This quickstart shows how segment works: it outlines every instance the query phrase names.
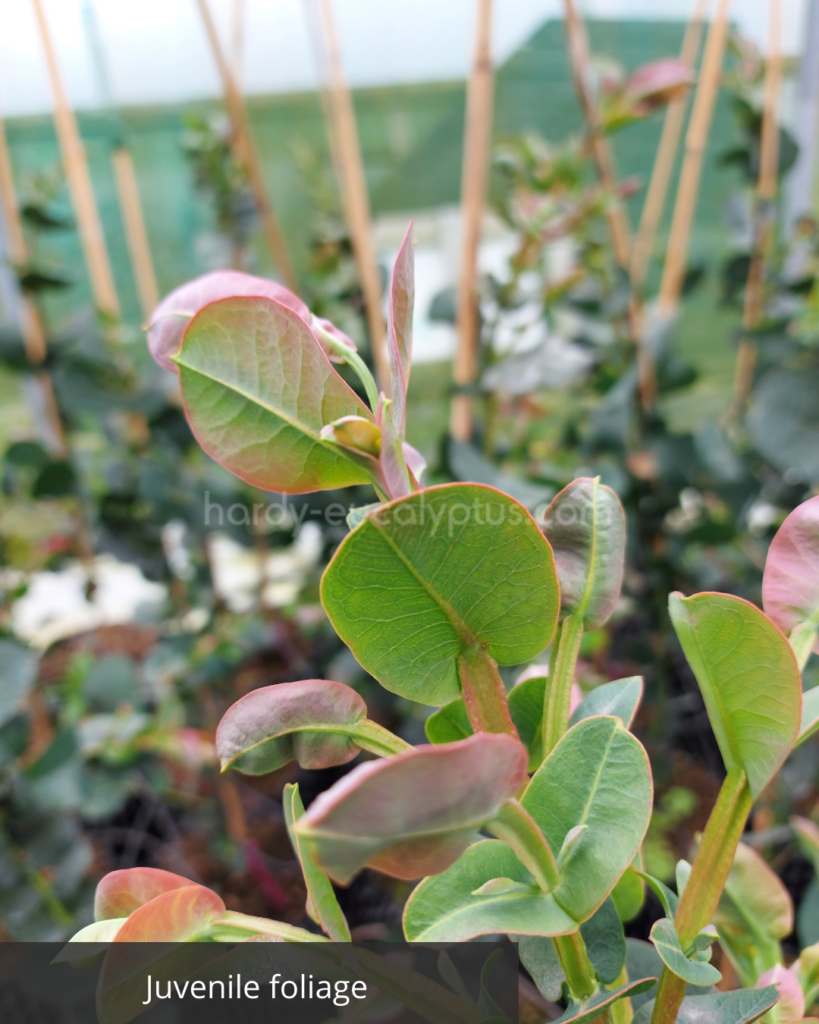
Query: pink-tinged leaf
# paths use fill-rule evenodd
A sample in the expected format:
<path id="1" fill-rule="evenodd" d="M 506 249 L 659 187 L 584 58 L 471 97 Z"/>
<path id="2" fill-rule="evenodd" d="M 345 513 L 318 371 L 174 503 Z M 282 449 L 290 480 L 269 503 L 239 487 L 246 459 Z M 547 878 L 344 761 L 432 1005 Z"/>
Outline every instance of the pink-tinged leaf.
<path id="1" fill-rule="evenodd" d="M 561 593 L 561 619 L 571 615 L 581 616 L 585 629 L 596 629 L 608 620 L 618 601 L 623 580 L 626 538 L 625 515 L 617 495 L 597 479 L 581 477 L 576 479 L 556 495 L 546 510 L 544 532 L 553 549 Z"/>
<path id="2" fill-rule="evenodd" d="M 412 236 L 413 223 L 410 222 L 394 264 L 390 288 L 388 330 L 388 351 L 391 374 L 391 386 L 393 403 L 392 418 L 396 433 L 403 439 L 405 429 L 407 388 L 409 382 L 412 346 L 412 329 L 414 298 L 414 260 Z"/>
<path id="3" fill-rule="evenodd" d="M 776 534 L 769 548 L 763 577 L 762 594 L 764 611 L 785 634 L 789 635 L 798 627 L 806 626 L 819 633 L 819 496 L 807 500 L 790 513 Z M 813 635 L 813 650 L 819 654 L 819 635 Z"/>
<path id="4" fill-rule="evenodd" d="M 191 880 L 170 872 L 155 868 L 139 867 L 113 871 L 104 876 L 97 885 L 94 908 L 95 921 L 101 921 L 127 917 L 137 909 L 163 893 L 194 885 Z"/>
<path id="5" fill-rule="evenodd" d="M 372 414 L 336 372 L 305 322 L 293 311 L 267 298 L 233 298 L 213 302 L 200 310 L 188 325 L 180 353 L 176 356 L 185 411 L 194 434 L 206 453 L 245 481 L 258 488 L 293 494 L 370 482 L 373 476 L 367 459 L 321 437 L 322 427 L 349 415 L 372 420 Z"/>
<path id="6" fill-rule="evenodd" d="M 788 1024 L 803 1018 L 805 1010 L 805 997 L 800 983 L 794 972 L 779 964 L 763 974 L 756 983 L 756 988 L 763 988 L 769 985 L 775 985 L 780 994 L 779 999 L 771 1012 L 777 1024 Z"/>
<path id="7" fill-rule="evenodd" d="M 796 836 L 799 847 L 804 856 L 812 862 L 815 872 L 819 876 L 819 825 L 809 819 L 798 816 L 791 816 L 790 823 Z"/>
<path id="8" fill-rule="evenodd" d="M 423 477 L 427 468 L 427 462 L 420 452 L 407 442 L 402 442 L 402 450 L 406 464 L 416 484 L 421 485 Z"/>
<path id="9" fill-rule="evenodd" d="M 312 679 L 263 687 L 247 694 L 229 708 L 217 728 L 216 745 L 223 769 L 232 766 L 245 774 L 256 775 L 267 774 L 294 759 L 305 769 L 318 769 L 343 764 L 355 757 L 359 749 L 351 735 L 358 724 L 367 719 L 366 703 L 352 688 L 334 681 Z"/>
<path id="10" fill-rule="evenodd" d="M 663 59 L 645 65 L 637 69 L 626 81 L 624 90 L 627 97 L 639 105 L 645 112 L 683 97 L 693 82 L 692 70 L 686 63 L 677 59 Z"/>
<path id="11" fill-rule="evenodd" d="M 401 440 L 390 413 L 390 402 L 386 401 L 381 393 L 376 413 L 376 421 L 381 431 L 381 445 L 380 460 L 381 482 L 390 500 L 404 497 L 412 493 L 414 489 L 405 459 Z"/>
<path id="12" fill-rule="evenodd" d="M 185 887 L 164 892 L 141 906 L 130 915 L 115 937 L 114 942 L 188 942 L 204 935 L 211 924 L 225 913 L 225 904 L 217 894 L 201 885 L 190 884 Z"/>
<path id="13" fill-rule="evenodd" d="M 177 373 L 178 369 L 172 358 L 180 351 L 184 332 L 191 318 L 205 305 L 221 299 L 239 296 L 262 296 L 276 301 L 297 313 L 307 323 L 311 322 L 308 308 L 295 294 L 276 282 L 235 271 L 225 270 L 205 274 L 175 289 L 161 301 L 151 316 L 147 334 L 148 346 L 154 358 L 164 369 Z"/>
<path id="14" fill-rule="evenodd" d="M 437 746 L 423 746 L 391 758 L 359 766 L 314 801 L 295 827 L 304 851 L 335 881 L 346 885 L 359 870 L 368 866 L 398 878 L 412 879 L 444 871 L 462 854 L 483 824 L 495 816 L 503 801 L 513 796 L 525 781 L 528 756 L 524 746 L 509 735 L 481 733 L 459 742 Z"/>

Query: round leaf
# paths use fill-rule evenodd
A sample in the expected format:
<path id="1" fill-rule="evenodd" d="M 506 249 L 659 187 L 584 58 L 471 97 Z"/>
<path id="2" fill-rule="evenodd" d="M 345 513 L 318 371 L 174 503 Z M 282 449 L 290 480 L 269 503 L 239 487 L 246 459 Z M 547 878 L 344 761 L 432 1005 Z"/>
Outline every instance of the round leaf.
<path id="1" fill-rule="evenodd" d="M 255 487 L 293 494 L 370 482 L 371 476 L 358 456 L 320 436 L 323 426 L 350 414 L 372 420 L 372 414 L 336 372 L 303 319 L 284 305 L 265 298 L 235 296 L 204 306 L 188 324 L 180 352 L 175 356 L 187 418 L 201 447 L 220 464 Z"/>
<path id="2" fill-rule="evenodd" d="M 154 868 L 140 867 L 109 872 L 98 883 L 95 895 L 94 911 L 95 921 L 99 922 L 115 918 L 127 917 L 140 907 L 163 893 L 193 885 L 191 880 L 170 872 Z"/>
<path id="3" fill-rule="evenodd" d="M 362 764 L 317 798 L 294 827 L 303 850 L 334 880 L 346 885 L 359 869 L 369 866 L 399 878 L 410 879 L 443 871 L 461 855 L 483 824 L 496 815 L 502 803 L 516 793 L 526 778 L 526 751 L 517 740 L 507 735 L 480 733 L 458 743 L 419 747 L 388 759 Z"/>
<path id="4" fill-rule="evenodd" d="M 618 1000 L 627 997 L 638 996 L 654 988 L 657 982 L 657 978 L 646 978 L 630 982 L 614 990 L 601 989 L 596 992 L 588 999 L 580 1002 L 570 998 L 567 1008 L 562 1015 L 554 1020 L 552 1024 L 582 1024 L 593 1021 L 605 1014 L 606 1009 Z"/>
<path id="5" fill-rule="evenodd" d="M 803 503 L 789 514 L 776 534 L 769 548 L 763 576 L 762 591 L 763 609 L 771 620 L 788 636 L 799 625 L 808 624 L 818 631 L 813 650 L 819 654 L 819 495 Z"/>
<path id="6" fill-rule="evenodd" d="M 631 863 L 647 831 L 652 805 L 652 781 L 647 755 L 639 742 L 613 717 L 588 718 L 569 730 L 533 777 L 521 801 L 543 832 L 552 850 L 559 852 L 570 833 L 577 838 L 561 867 L 561 881 L 553 892 L 558 903 L 578 922 L 587 920 L 605 900 L 622 874 Z"/>
<path id="7" fill-rule="evenodd" d="M 690 984 L 706 987 L 716 984 L 722 977 L 719 971 L 709 963 L 690 960 L 686 957 L 681 947 L 673 922 L 667 918 L 660 918 L 652 927 L 650 937 L 661 958 L 670 971 Z"/>
<path id="8" fill-rule="evenodd" d="M 778 998 L 778 991 L 773 985 L 762 989 L 742 989 L 699 996 L 686 996 L 681 1005 L 676 1018 L 676 1024 L 751 1024 L 771 1008 Z M 649 1024 L 655 1002 L 651 1000 L 642 1005 L 635 1014 L 633 1024 Z"/>
<path id="9" fill-rule="evenodd" d="M 0 727 L 18 712 L 37 676 L 37 657 L 34 652 L 12 641 L 0 639 L 0 663 L 3 667 L 2 682 L 0 689 Z"/>
<path id="10" fill-rule="evenodd" d="M 586 946 L 586 952 L 599 979 L 606 984 L 613 984 L 619 976 L 625 964 L 627 952 L 624 931 L 613 900 L 610 896 L 603 903 L 593 916 L 581 925 L 581 934 Z"/>
<path id="11" fill-rule="evenodd" d="M 669 611 L 678 637 L 701 690 L 709 718 L 727 768 L 740 768 L 746 773 L 752 796 L 756 799 L 789 754 L 798 736 L 801 720 L 801 677 L 792 649 L 778 628 L 758 609 L 743 599 L 727 594 L 703 593 L 686 598 L 676 592 L 669 597 Z"/>
<path id="12" fill-rule="evenodd" d="M 500 664 L 518 664 L 531 660 L 547 646 L 554 632 L 558 607 L 558 588 L 551 549 L 527 511 L 510 497 L 483 485 L 455 484 L 434 487 L 393 502 L 371 513 L 342 543 L 322 578 L 322 602 L 336 630 L 364 668 L 390 690 L 423 703 L 440 706 L 461 696 L 456 658 L 475 644 L 487 645 L 489 654 Z"/>
<path id="13" fill-rule="evenodd" d="M 231 766 L 247 775 L 264 775 L 295 759 L 305 769 L 318 769 L 343 764 L 355 757 L 360 749 L 350 735 L 356 725 L 367 718 L 366 702 L 352 689 L 338 682 L 312 679 L 263 687 L 247 694 L 229 708 L 217 728 L 216 745 L 223 769 Z"/>
<path id="14" fill-rule="evenodd" d="M 784 471 L 790 470 L 806 481 L 819 480 L 819 403 L 815 400 L 819 390 L 819 368 L 788 369 L 777 367 L 767 373 L 755 388 L 747 419 L 752 438 L 757 449 L 778 468 Z"/>
<path id="15" fill-rule="evenodd" d="M 619 599 L 623 576 L 626 538 L 624 510 L 616 494 L 609 488 L 600 484 L 599 478 L 578 478 L 557 494 L 546 510 L 544 531 L 553 548 L 561 592 L 561 618 L 579 613 L 585 629 L 595 629 L 607 621 Z"/>
<path id="16" fill-rule="evenodd" d="M 189 884 L 185 887 L 165 892 L 144 904 L 132 913 L 116 934 L 113 942 L 188 942 L 203 935 L 211 923 L 225 913 L 225 905 L 218 895 L 202 885 Z"/>
<path id="17" fill-rule="evenodd" d="M 403 923 L 407 941 L 457 942 L 488 934 L 513 933 L 524 935 L 559 935 L 577 931 L 577 924 L 559 907 L 551 893 L 509 892 L 492 895 L 474 895 L 475 891 L 493 878 L 503 877 L 530 884 L 533 879 L 507 845 L 497 840 L 484 840 L 473 845 L 443 874 L 426 878 L 414 889 L 405 907 Z"/>

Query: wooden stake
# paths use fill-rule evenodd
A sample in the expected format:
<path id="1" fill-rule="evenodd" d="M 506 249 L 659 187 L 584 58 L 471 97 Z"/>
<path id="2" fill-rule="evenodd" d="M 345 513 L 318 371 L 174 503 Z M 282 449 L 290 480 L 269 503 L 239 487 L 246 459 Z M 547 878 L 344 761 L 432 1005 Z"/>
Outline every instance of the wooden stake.
<path id="1" fill-rule="evenodd" d="M 160 301 L 148 238 L 143 217 L 137 181 L 130 151 L 125 145 L 113 150 L 112 161 L 130 257 L 135 277 L 143 315 L 146 321 Z"/>
<path id="2" fill-rule="evenodd" d="M 674 212 L 658 300 L 658 311 L 662 317 L 671 317 L 675 312 L 685 275 L 689 241 L 705 148 L 721 78 L 721 70 L 727 32 L 730 0 L 718 0 L 716 12 L 709 30 L 698 86 L 686 138 L 685 152 L 675 204 Z"/>
<path id="3" fill-rule="evenodd" d="M 232 11 L 232 68 L 234 79 L 238 88 L 241 88 L 242 78 L 244 43 L 245 5 L 244 0 L 233 0 Z"/>
<path id="4" fill-rule="evenodd" d="M 478 367 L 477 352 L 479 337 L 479 311 L 476 287 L 477 261 L 482 219 L 486 200 L 491 138 L 493 98 L 493 71 L 491 59 L 491 30 L 492 0 L 478 0 L 478 16 L 473 64 L 468 86 L 462 172 L 461 198 L 463 231 L 460 274 L 457 298 L 457 344 L 453 372 L 456 387 L 467 388 L 475 382 Z M 450 433 L 455 440 L 466 442 L 471 439 L 473 426 L 473 399 L 469 394 L 459 393 L 453 397 L 451 408 Z"/>
<path id="5" fill-rule="evenodd" d="M 320 76 L 325 69 L 327 85 L 322 97 L 333 159 L 338 173 L 343 210 L 348 225 L 364 298 L 377 380 L 381 390 L 390 396 L 390 376 L 380 280 L 372 232 L 369 200 L 351 93 L 344 75 L 338 39 L 330 0 L 316 0 L 319 15 L 313 19 L 317 64 Z"/>
<path id="6" fill-rule="evenodd" d="M 55 125 L 61 149 L 64 169 L 71 197 L 89 275 L 94 302 L 100 311 L 109 316 L 119 318 L 120 309 L 90 177 L 85 153 L 74 115 L 66 96 L 41 0 L 32 0 L 44 50 L 53 94 Z"/>
<path id="7" fill-rule="evenodd" d="M 764 315 L 765 265 L 774 235 L 779 151 L 779 119 L 778 114 L 782 75 L 782 58 L 780 34 L 780 0 L 769 0 L 769 45 L 764 84 L 763 111 L 760 145 L 760 161 L 756 192 L 756 219 L 754 241 L 745 294 L 743 314 L 743 329 L 752 332 L 760 323 Z M 746 336 L 739 343 L 736 363 L 733 414 L 738 413 L 746 402 L 752 387 L 757 354 L 756 344 Z"/>
<path id="8" fill-rule="evenodd" d="M 613 194 L 616 182 L 612 153 L 607 139 L 602 136 L 599 129 L 599 118 L 592 86 L 592 61 L 585 26 L 574 5 L 574 0 L 564 0 L 566 34 L 570 57 L 570 65 L 581 109 L 588 131 L 592 155 L 596 165 L 599 179 L 605 190 Z M 631 245 L 630 230 L 627 211 L 622 202 L 610 205 L 607 216 L 615 257 L 620 266 L 627 269 Z"/>
<path id="9" fill-rule="evenodd" d="M 685 118 L 688 97 L 685 96 L 668 104 L 651 177 L 631 255 L 630 274 L 632 286 L 639 290 L 644 284 L 655 241 L 657 231 L 663 212 L 672 172 Z M 681 62 L 693 69 L 699 49 L 708 0 L 696 0 L 695 10 L 685 32 L 680 55 Z"/>
<path id="10" fill-rule="evenodd" d="M 251 132 L 243 98 L 225 56 L 206 0 L 197 0 L 198 5 L 223 86 L 226 104 L 233 129 L 233 146 L 235 159 L 244 167 L 261 221 L 264 235 L 271 256 L 286 285 L 291 291 L 298 292 L 298 281 L 287 252 L 282 233 L 267 190 L 261 162 Z"/>

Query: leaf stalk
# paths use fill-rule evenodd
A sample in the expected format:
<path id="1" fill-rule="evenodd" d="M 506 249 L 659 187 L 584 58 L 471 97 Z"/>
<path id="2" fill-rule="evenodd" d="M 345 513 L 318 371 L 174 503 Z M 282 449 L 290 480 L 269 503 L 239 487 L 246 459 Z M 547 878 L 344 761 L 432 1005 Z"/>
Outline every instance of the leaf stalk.
<path id="1" fill-rule="evenodd" d="M 413 746 L 369 718 L 356 724 L 350 736 L 358 746 L 381 757 L 387 757 L 413 750 Z"/>
<path id="2" fill-rule="evenodd" d="M 475 732 L 507 733 L 518 739 L 518 734 L 510 715 L 506 691 L 496 663 L 483 645 L 474 644 L 465 649 L 457 658 L 457 667 L 465 706 L 470 723 Z"/>
<path id="3" fill-rule="evenodd" d="M 572 934 L 556 937 L 552 940 L 564 971 L 571 992 L 580 1002 L 587 999 L 597 990 L 597 984 L 592 966 L 585 949 L 585 943 L 579 931 Z"/>
<path id="4" fill-rule="evenodd" d="M 359 355 L 330 334 L 319 325 L 314 318 L 311 325 L 313 330 L 321 335 L 322 339 L 329 348 L 355 371 L 365 389 L 371 410 L 375 412 L 378 402 L 379 390 L 373 377 L 368 368 Z"/>
<path id="5" fill-rule="evenodd" d="M 543 736 L 543 755 L 545 760 L 568 729 L 570 716 L 571 692 L 583 631 L 583 623 L 582 612 L 578 611 L 566 618 L 561 625 L 558 638 L 556 636 L 557 651 L 547 685 L 542 732 Z"/>

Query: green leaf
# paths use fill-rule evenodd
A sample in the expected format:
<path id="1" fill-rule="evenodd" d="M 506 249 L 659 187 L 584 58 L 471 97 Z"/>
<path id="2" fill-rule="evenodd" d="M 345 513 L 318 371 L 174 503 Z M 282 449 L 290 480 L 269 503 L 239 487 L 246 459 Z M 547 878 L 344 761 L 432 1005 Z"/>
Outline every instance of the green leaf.
<path id="1" fill-rule="evenodd" d="M 676 1024 L 751 1024 L 769 1010 L 778 999 L 779 993 L 774 985 L 759 989 L 746 989 L 702 995 L 686 996 L 681 1005 L 676 1018 Z M 642 1005 L 635 1014 L 633 1024 L 649 1024 L 654 1006 L 654 999 Z"/>
<path id="2" fill-rule="evenodd" d="M 800 627 L 807 627 L 811 634 L 813 650 L 819 654 L 819 495 L 801 504 L 788 515 L 774 537 L 767 554 L 762 586 L 762 598 L 764 611 L 787 636 Z"/>
<path id="3" fill-rule="evenodd" d="M 755 387 L 747 418 L 748 426 L 756 449 L 780 470 L 794 472 L 800 480 L 813 481 L 819 479 L 819 406 L 815 400 L 819 390 L 819 369 L 815 365 L 796 369 L 775 367 L 768 371 Z"/>
<path id="4" fill-rule="evenodd" d="M 430 715 L 425 724 L 426 736 L 432 744 L 439 744 L 453 742 L 467 738 L 474 733 L 469 722 L 463 698 L 457 698 Z"/>
<path id="5" fill-rule="evenodd" d="M 367 719 L 367 708 L 363 699 L 351 688 L 338 682 L 312 679 L 264 687 L 251 691 L 230 707 L 217 728 L 216 745 L 223 770 L 231 766 L 247 775 L 261 775 L 271 772 L 295 759 L 305 769 L 319 769 L 346 763 L 360 753 L 354 737 L 356 727 Z"/>
<path id="6" fill-rule="evenodd" d="M 815 877 L 804 894 L 800 903 L 797 915 L 797 932 L 801 946 L 805 947 L 819 943 L 819 877 Z"/>
<path id="7" fill-rule="evenodd" d="M 707 987 L 719 982 L 722 976 L 719 971 L 708 963 L 688 959 L 683 951 L 673 922 L 667 918 L 662 918 L 655 923 L 651 930 L 651 939 L 664 963 L 670 971 L 690 984 Z"/>
<path id="8" fill-rule="evenodd" d="M 561 592 L 561 619 L 569 615 L 579 615 L 585 629 L 594 629 L 605 623 L 610 616 L 619 598 L 623 578 L 626 536 L 624 511 L 616 494 L 609 488 L 600 484 L 599 478 L 577 478 L 554 497 L 546 512 L 544 531 L 553 547 Z"/>
<path id="9" fill-rule="evenodd" d="M 607 985 L 615 982 L 620 975 L 626 960 L 626 945 L 624 932 L 613 901 L 610 896 L 600 907 L 593 916 L 581 925 L 580 931 L 586 946 L 586 952 L 599 979 Z"/>
<path id="10" fill-rule="evenodd" d="M 813 735 L 819 730 L 819 685 L 803 693 L 803 702 L 802 717 L 797 746 Z"/>
<path id="11" fill-rule="evenodd" d="M 0 727 L 16 715 L 21 708 L 36 678 L 38 661 L 35 653 L 19 644 L 8 640 L 0 640 L 0 665 L 2 665 L 2 682 L 0 686 Z"/>
<path id="12" fill-rule="evenodd" d="M 565 974 L 551 938 L 538 936 L 528 936 L 511 934 L 510 938 L 518 943 L 520 959 L 539 990 L 547 1000 L 554 1002 L 560 999 L 562 987 L 565 980 Z"/>
<path id="13" fill-rule="evenodd" d="M 801 718 L 801 677 L 792 649 L 780 631 L 761 611 L 743 599 L 725 594 L 703 593 L 687 598 L 675 593 L 669 596 L 670 615 L 684 651 L 698 682 L 727 769 L 737 768 L 745 771 L 752 796 L 756 799 L 789 754 L 798 736 Z"/>
<path id="14" fill-rule="evenodd" d="M 408 941 L 442 942 L 463 941 L 483 935 L 509 932 L 527 935 L 554 935 L 567 934 L 577 930 L 577 925 L 557 904 L 552 894 L 515 892 L 489 896 L 474 896 L 474 892 L 491 879 L 502 877 L 529 884 L 534 880 L 507 845 L 497 840 L 483 840 L 473 845 L 447 870 L 440 874 L 425 878 L 412 892 L 404 910 L 404 932 Z"/>
<path id="15" fill-rule="evenodd" d="M 679 902 L 679 897 L 661 881 L 647 873 L 640 871 L 636 872 L 652 890 L 659 900 L 668 919 L 673 921 L 676 913 Z"/>
<path id="16" fill-rule="evenodd" d="M 794 911 L 790 895 L 777 875 L 755 851 L 741 842 L 735 853 L 733 864 L 720 899 L 714 920 L 718 930 L 721 943 L 737 970 L 743 985 L 753 985 L 764 972 L 781 962 L 780 941 L 793 931 Z"/>
<path id="17" fill-rule="evenodd" d="M 500 492 L 481 485 L 455 484 L 434 487 L 395 501 L 366 516 L 362 524 L 344 539 L 324 574 L 321 587 L 322 602 L 334 627 L 362 666 L 390 690 L 422 703 L 441 706 L 461 696 L 457 659 L 479 644 L 500 664 L 519 664 L 531 660 L 548 645 L 554 632 L 558 605 L 558 589 L 551 550 L 527 510 Z"/>
<path id="18" fill-rule="evenodd" d="M 385 760 L 362 764 L 319 796 L 294 827 L 303 849 L 333 880 L 345 884 L 366 865 L 399 878 L 412 879 L 444 870 L 464 852 L 478 830 L 498 813 L 502 803 L 516 794 L 526 777 L 526 751 L 516 739 L 504 734 L 480 733 L 458 743 L 416 748 Z"/>
<path id="19" fill-rule="evenodd" d="M 169 943 L 194 941 L 206 935 L 210 925 L 225 913 L 225 905 L 218 895 L 204 886 L 192 883 L 187 886 L 174 889 L 162 893 L 132 912 L 117 933 L 114 942 L 140 942 Z"/>
<path id="20" fill-rule="evenodd" d="M 812 862 L 815 872 L 819 876 L 819 826 L 809 819 L 798 816 L 791 816 L 790 823 L 796 836 L 799 847 L 804 856 Z"/>
<path id="21" fill-rule="evenodd" d="M 534 772 L 542 762 L 542 735 L 543 707 L 548 680 L 546 676 L 533 676 L 514 686 L 510 692 L 508 698 L 510 715 L 520 738 L 530 752 L 529 770 Z"/>
<path id="22" fill-rule="evenodd" d="M 561 882 L 553 892 L 559 904 L 578 922 L 587 920 L 604 901 L 639 849 L 649 823 L 652 801 L 652 780 L 647 756 L 640 743 L 614 717 L 597 717 L 587 719 L 570 729 L 533 777 L 521 801 L 540 827 L 553 850 L 560 850 L 569 833 L 580 826 L 586 827 L 561 869 Z"/>
<path id="23" fill-rule="evenodd" d="M 637 916 L 645 901 L 645 889 L 642 879 L 632 864 L 626 870 L 619 880 L 612 891 L 611 897 L 614 902 L 620 920 L 627 923 Z"/>
<path id="24" fill-rule="evenodd" d="M 359 526 L 369 512 L 379 509 L 381 505 L 380 501 L 357 507 L 352 507 L 348 513 L 346 519 L 348 527 L 351 531 L 355 529 Z"/>
<path id="25" fill-rule="evenodd" d="M 350 942 L 351 938 L 348 923 L 339 905 L 331 883 L 328 878 L 309 858 L 304 856 L 295 826 L 298 821 L 305 813 L 297 784 L 285 784 L 282 801 L 286 825 L 290 839 L 303 873 L 308 895 L 307 904 L 308 913 L 315 922 L 320 925 L 331 939 L 338 942 Z"/>
<path id="26" fill-rule="evenodd" d="M 574 725 L 584 719 L 595 716 L 612 716 L 620 718 L 626 728 L 630 727 L 643 695 L 643 679 L 640 675 L 621 679 L 597 686 L 586 695 L 575 710 L 570 719 L 570 725 Z"/>
<path id="27" fill-rule="evenodd" d="M 364 460 L 319 435 L 324 426 L 349 414 L 371 419 L 373 415 L 335 371 L 302 317 L 277 302 L 261 297 L 232 297 L 208 304 L 189 321 L 180 352 L 175 356 L 186 414 L 198 442 L 211 457 L 254 487 L 293 494 L 366 483 L 372 479 Z"/>
<path id="28" fill-rule="evenodd" d="M 581 1002 L 570 1000 L 565 1012 L 551 1024 L 582 1024 L 586 1021 L 590 1021 L 600 1016 L 606 1008 L 623 998 L 641 994 L 650 990 L 656 985 L 658 978 L 648 978 L 632 982 L 613 990 L 602 989 L 598 991 L 587 1000 Z"/>

